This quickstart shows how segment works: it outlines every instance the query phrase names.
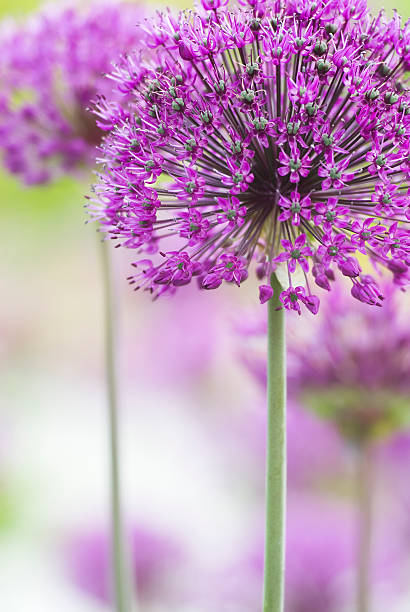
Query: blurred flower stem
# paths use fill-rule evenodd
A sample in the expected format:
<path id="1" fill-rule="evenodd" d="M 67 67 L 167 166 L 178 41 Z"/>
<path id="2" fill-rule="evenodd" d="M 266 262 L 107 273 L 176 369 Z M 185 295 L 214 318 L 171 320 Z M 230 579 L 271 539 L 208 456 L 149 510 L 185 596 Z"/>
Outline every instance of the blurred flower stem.
<path id="1" fill-rule="evenodd" d="M 369 442 L 364 441 L 357 449 L 356 463 L 357 477 L 357 509 L 358 513 L 357 534 L 357 612 L 370 612 L 370 581 L 372 526 L 373 471 L 371 445 Z"/>
<path id="2" fill-rule="evenodd" d="M 271 284 L 274 291 L 273 297 L 268 301 L 268 337 L 267 390 L 268 417 L 266 459 L 266 522 L 264 572 L 264 597 L 263 612 L 282 612 L 284 604 L 285 539 L 286 493 L 286 352 L 285 329 L 285 312 L 281 305 L 279 298 L 282 288 L 274 273 L 271 278 Z"/>
<path id="3" fill-rule="evenodd" d="M 128 576 L 124 543 L 124 536 L 122 520 L 119 466 L 118 437 L 117 381 L 115 336 L 116 337 L 114 293 L 112 289 L 112 279 L 109 246 L 108 242 L 104 241 L 101 244 L 101 258 L 105 313 L 105 360 L 108 415 L 110 468 L 111 504 L 111 528 L 112 550 L 111 554 L 112 574 L 112 584 L 114 595 L 116 612 L 127 612 L 130 608 Z"/>

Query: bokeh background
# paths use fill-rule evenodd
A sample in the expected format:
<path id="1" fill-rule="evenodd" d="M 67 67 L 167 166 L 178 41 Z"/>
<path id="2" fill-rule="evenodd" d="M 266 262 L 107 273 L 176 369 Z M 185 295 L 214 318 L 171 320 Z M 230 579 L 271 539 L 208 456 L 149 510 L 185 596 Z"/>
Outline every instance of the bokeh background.
<path id="1" fill-rule="evenodd" d="M 90 181 L 65 178 L 48 187 L 22 188 L 14 178 L 0 173 L 0 216 L 1 238 L 0 283 L 0 609 L 10 612 L 101 612 L 107 609 L 108 488 L 107 432 L 102 355 L 102 298 L 98 237 L 94 227 L 85 223 L 84 198 Z M 146 612 L 199 612 L 257 612 L 260 586 L 260 560 L 263 525 L 263 384 L 249 370 L 242 355 L 254 340 L 252 330 L 263 316 L 251 281 L 239 291 L 229 288 L 200 295 L 189 289 L 173 300 L 151 303 L 145 295 L 133 293 L 125 280 L 128 270 L 127 256 L 120 250 L 114 252 L 119 340 L 122 476 L 126 519 L 139 594 L 137 609 Z M 353 610 L 354 534 L 352 530 L 354 457 L 334 432 L 307 411 L 294 417 L 292 487 L 289 522 L 300 567 L 291 569 L 306 602 L 314 580 L 314 567 L 331 567 L 338 594 L 334 608 L 319 603 L 314 612 Z M 373 606 L 374 611 L 404 612 L 410 610 L 410 525 L 403 520 L 410 503 L 398 495 L 409 488 L 410 451 L 405 431 L 402 435 L 403 452 L 380 452 L 380 484 Z M 20 17 L 40 5 L 30 0 L 0 1 L 0 15 Z M 406 18 L 410 12 L 407 0 L 395 4 Z M 315 610 L 295 603 L 290 612 L 310 612 Z"/>

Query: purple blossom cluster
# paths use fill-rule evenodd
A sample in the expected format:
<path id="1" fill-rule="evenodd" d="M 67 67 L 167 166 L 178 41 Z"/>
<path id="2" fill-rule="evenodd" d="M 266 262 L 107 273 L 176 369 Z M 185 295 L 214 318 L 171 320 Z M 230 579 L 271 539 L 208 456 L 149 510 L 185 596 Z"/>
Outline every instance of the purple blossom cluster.
<path id="1" fill-rule="evenodd" d="M 404 431 L 408 445 L 410 420 L 408 411 L 410 392 L 410 335 L 407 318 L 404 311 L 398 308 L 392 289 L 386 285 L 384 289 L 388 299 L 384 310 L 368 309 L 360 304 L 355 308 L 346 309 L 346 299 L 340 290 L 333 292 L 321 314 L 314 334 L 309 334 L 307 338 L 298 338 L 290 342 L 290 359 L 289 376 L 293 396 L 305 399 L 323 417 L 331 420 L 343 436 L 358 444 Z"/>
<path id="2" fill-rule="evenodd" d="M 288 372 L 289 392 L 292 400 L 307 405 L 323 418 L 332 422 L 342 436 L 357 444 L 394 435 L 391 441 L 393 446 L 400 431 L 404 432 L 403 446 L 408 445 L 410 420 L 408 407 L 410 394 L 410 332 L 405 308 L 400 308 L 394 288 L 385 282 L 382 287 L 387 299 L 383 309 L 370 309 L 359 302 L 349 306 L 349 298 L 343 288 L 338 286 L 333 290 L 323 307 L 313 328 L 295 324 L 288 336 Z M 266 386 L 266 357 L 257 349 L 242 343 L 240 357 L 243 364 L 262 385 Z M 248 325 L 239 325 L 238 331 L 241 337 L 245 336 L 266 338 L 266 320 L 260 320 Z"/>
<path id="3" fill-rule="evenodd" d="M 290 341 L 290 374 L 293 388 L 326 388 L 345 387 L 365 389 L 367 394 L 374 392 L 381 394 L 383 390 L 406 395 L 410 395 L 410 332 L 405 310 L 398 307 L 392 291 L 387 285 L 383 288 L 389 298 L 383 311 L 364 308 L 360 305 L 347 311 L 346 300 L 341 289 L 333 292 L 320 317 L 314 332 L 310 333 L 307 338 L 296 338 Z"/>
<path id="4" fill-rule="evenodd" d="M 204 11 L 183 13 L 174 18 L 168 11 L 146 25 L 149 56 L 143 52 L 127 58 L 112 74 L 120 92 L 132 99 L 127 112 L 103 98 L 98 105 L 99 126 L 108 131 L 101 150 L 101 175 L 90 210 L 109 236 L 145 255 L 134 263 L 137 270 L 129 282 L 158 296 L 197 279 L 201 288 L 214 290 L 224 282 L 242 284 L 252 263 L 261 282 L 260 299 L 264 303 L 272 297 L 271 273 L 282 267 L 289 281 L 279 297 L 284 308 L 301 312 L 301 304 L 316 314 L 320 300 L 311 291 L 312 282 L 329 291 L 337 270 L 350 279 L 352 297 L 371 305 L 381 305 L 383 295 L 373 276 L 362 270 L 361 254 L 367 255 L 376 268 L 389 268 L 396 284 L 403 288 L 409 282 L 410 246 L 409 165 L 410 103 L 406 75 L 410 62 L 410 28 L 397 17 L 370 16 L 364 1 L 319 0 L 315 2 L 287 0 L 250 1 L 248 6 L 230 8 L 216 0 L 203 3 Z"/>
<path id="5" fill-rule="evenodd" d="M 0 151 L 7 169 L 28 184 L 46 183 L 58 175 L 95 166 L 96 146 L 100 143 L 102 134 L 89 108 L 98 91 L 112 96 L 112 85 L 104 76 L 121 53 L 137 44 L 140 36 L 136 23 L 141 17 L 142 7 L 122 2 L 105 1 L 86 6 L 72 4 L 49 7 L 21 23 L 8 20 L 1 25 L 0 35 L 2 50 L 0 62 Z"/>

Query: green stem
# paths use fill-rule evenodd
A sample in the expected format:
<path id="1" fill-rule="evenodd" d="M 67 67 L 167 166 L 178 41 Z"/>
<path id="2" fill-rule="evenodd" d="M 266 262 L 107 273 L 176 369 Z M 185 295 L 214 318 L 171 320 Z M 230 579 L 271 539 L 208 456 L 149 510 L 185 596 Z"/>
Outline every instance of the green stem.
<path id="1" fill-rule="evenodd" d="M 271 283 L 274 290 L 274 295 L 268 303 L 268 353 L 267 376 L 268 382 L 267 389 L 268 411 L 266 464 L 266 525 L 264 575 L 264 597 L 263 612 L 282 612 L 284 604 L 285 542 L 286 496 L 286 351 L 285 328 L 285 312 L 282 308 L 277 310 L 280 306 L 279 296 L 282 288 L 275 275 L 272 275 Z"/>
<path id="2" fill-rule="evenodd" d="M 114 312 L 114 301 L 110 260 L 109 245 L 106 241 L 101 243 L 101 258 L 105 313 L 105 360 L 109 431 L 110 475 L 111 497 L 111 541 L 112 553 L 111 557 L 112 569 L 112 584 L 115 600 L 115 612 L 125 612 L 129 610 L 129 603 L 126 564 L 124 549 L 124 539 L 121 510 L 118 441 L 118 427 L 116 373 L 115 333 Z"/>
<path id="3" fill-rule="evenodd" d="M 373 476 L 371 450 L 369 444 L 365 443 L 357 450 L 357 489 L 358 523 L 358 544 L 357 567 L 357 612 L 370 612 L 370 578 L 371 556 L 372 524 L 372 484 Z"/>

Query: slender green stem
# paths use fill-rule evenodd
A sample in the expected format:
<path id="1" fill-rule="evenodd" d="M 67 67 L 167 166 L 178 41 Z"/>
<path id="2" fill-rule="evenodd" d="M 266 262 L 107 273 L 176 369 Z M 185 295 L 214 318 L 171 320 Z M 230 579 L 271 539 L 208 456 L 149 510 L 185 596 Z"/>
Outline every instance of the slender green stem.
<path id="1" fill-rule="evenodd" d="M 115 333 L 114 301 L 110 260 L 109 245 L 106 241 L 101 243 L 101 257 L 104 297 L 105 315 L 105 359 L 108 414 L 110 463 L 111 505 L 112 584 L 114 595 L 116 612 L 127 612 L 129 608 L 128 575 L 124 546 L 124 539 L 121 510 L 118 440 L 118 418 L 117 403 Z"/>
<path id="2" fill-rule="evenodd" d="M 268 384 L 267 388 L 268 416 L 266 461 L 266 524 L 265 547 L 264 576 L 264 595 L 263 612 L 282 612 L 284 604 L 285 542 L 286 498 L 286 351 L 285 328 L 285 314 L 284 309 L 277 310 L 280 305 L 279 296 L 282 288 L 275 275 L 272 275 L 271 283 L 274 290 L 274 295 L 268 303 L 268 359 L 267 372 Z"/>
<path id="3" fill-rule="evenodd" d="M 369 612 L 371 608 L 370 597 L 370 579 L 371 557 L 372 523 L 373 518 L 372 513 L 372 485 L 373 475 L 371 449 L 370 444 L 364 443 L 357 449 L 357 500 L 358 522 L 357 573 L 357 612 Z"/>

